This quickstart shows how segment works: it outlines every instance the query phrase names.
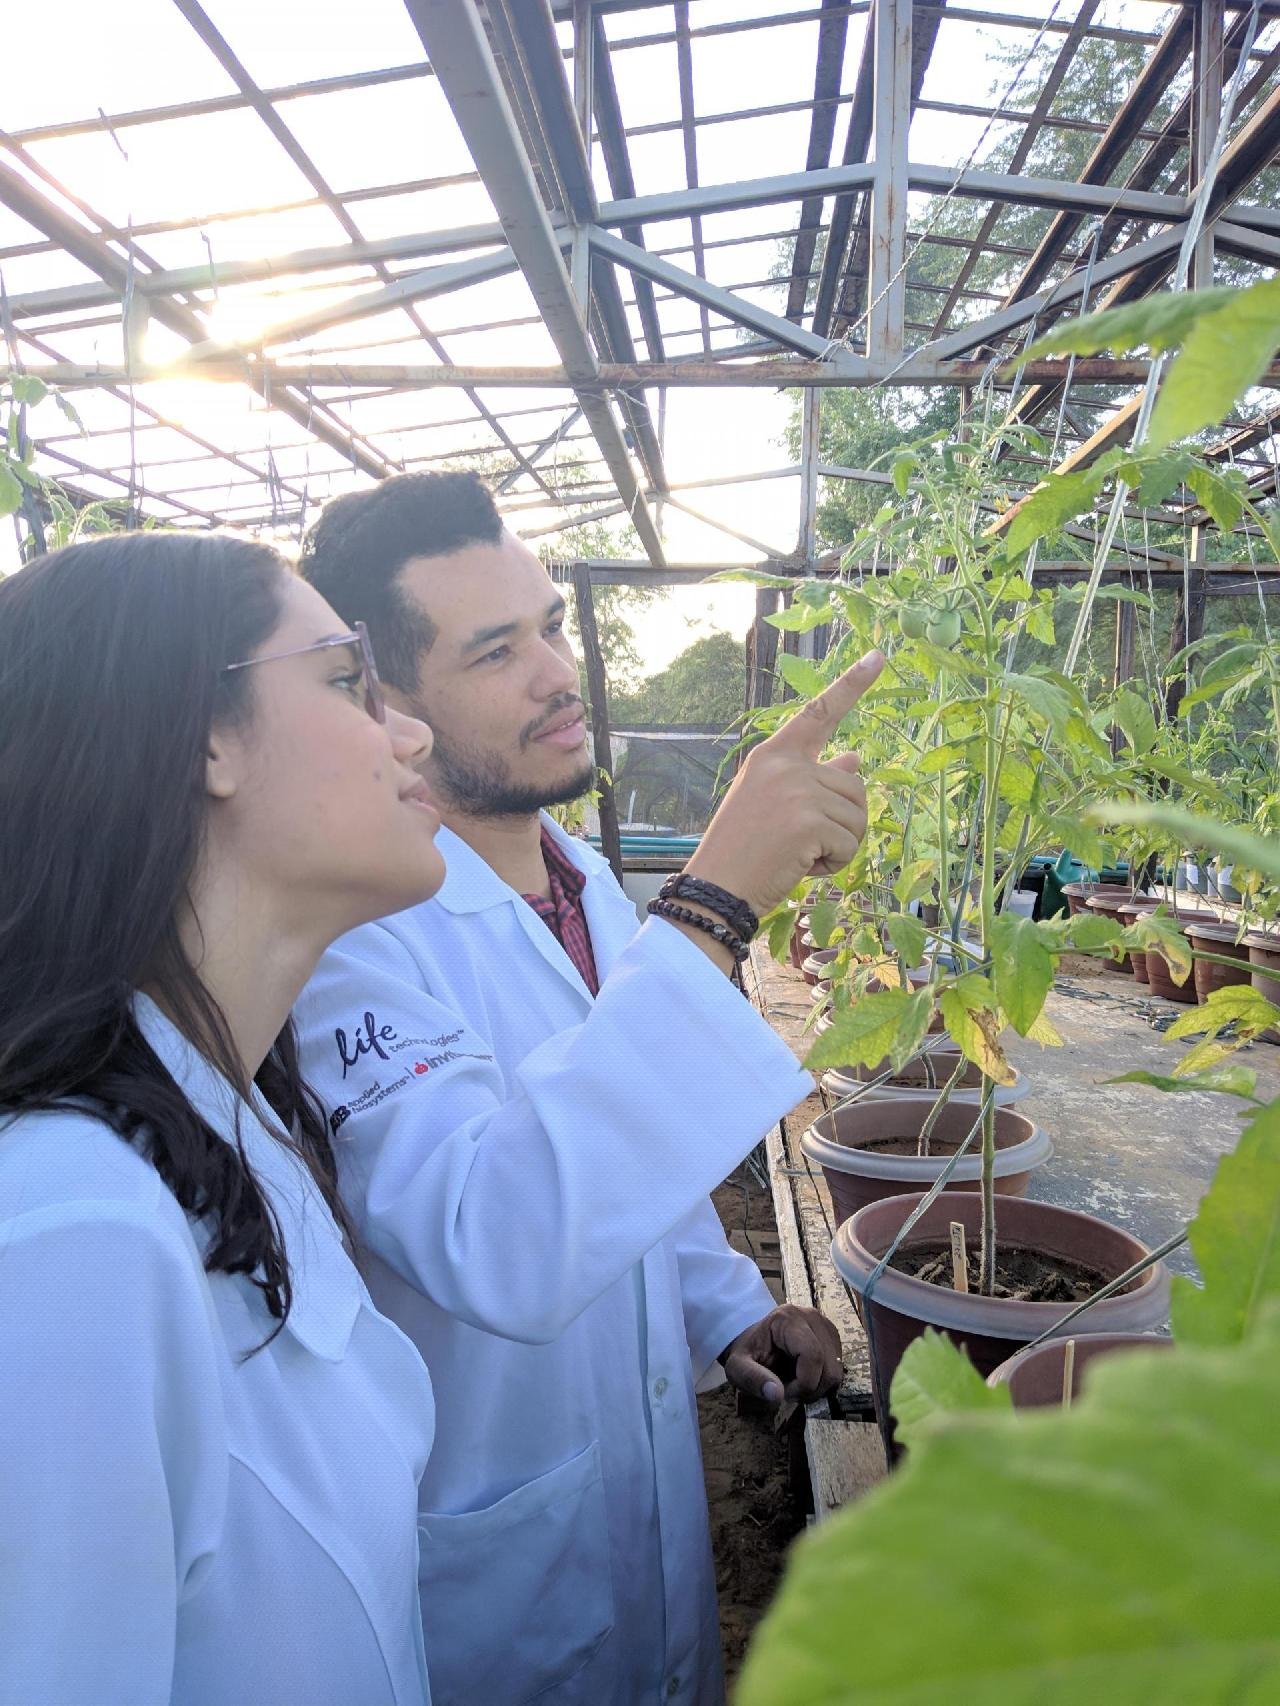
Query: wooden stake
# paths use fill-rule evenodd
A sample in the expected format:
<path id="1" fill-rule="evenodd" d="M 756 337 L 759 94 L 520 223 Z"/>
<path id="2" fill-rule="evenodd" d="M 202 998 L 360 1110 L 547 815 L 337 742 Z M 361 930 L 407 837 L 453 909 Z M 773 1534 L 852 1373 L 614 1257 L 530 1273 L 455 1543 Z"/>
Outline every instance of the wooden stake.
<path id="1" fill-rule="evenodd" d="M 1064 1408 L 1070 1407 L 1073 1395 L 1074 1377 L 1074 1366 L 1076 1342 L 1073 1337 L 1066 1342 L 1064 1353 L 1062 1395 L 1062 1404 Z"/>
<path id="2" fill-rule="evenodd" d="M 953 1287 L 957 1292 L 968 1293 L 967 1260 L 964 1225 L 959 1222 L 950 1222 L 950 1234 L 953 1276 Z"/>

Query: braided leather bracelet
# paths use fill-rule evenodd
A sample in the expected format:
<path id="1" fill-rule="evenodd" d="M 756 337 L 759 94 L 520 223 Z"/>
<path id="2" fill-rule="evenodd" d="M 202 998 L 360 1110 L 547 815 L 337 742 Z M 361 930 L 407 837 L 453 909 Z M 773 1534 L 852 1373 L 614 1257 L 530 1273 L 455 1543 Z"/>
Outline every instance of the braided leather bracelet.
<path id="1" fill-rule="evenodd" d="M 749 942 L 759 930 L 758 917 L 747 902 L 711 882 L 687 873 L 681 872 L 668 878 L 661 887 L 658 898 L 665 900 L 687 900 L 703 907 L 720 917 L 743 943 Z"/>
<path id="2" fill-rule="evenodd" d="M 717 923 L 703 915 L 673 901 L 657 897 L 647 902 L 647 910 L 649 914 L 680 922 L 705 932 L 730 951 L 737 963 L 743 963 L 749 956 L 750 950 L 747 944 L 724 923 Z"/>

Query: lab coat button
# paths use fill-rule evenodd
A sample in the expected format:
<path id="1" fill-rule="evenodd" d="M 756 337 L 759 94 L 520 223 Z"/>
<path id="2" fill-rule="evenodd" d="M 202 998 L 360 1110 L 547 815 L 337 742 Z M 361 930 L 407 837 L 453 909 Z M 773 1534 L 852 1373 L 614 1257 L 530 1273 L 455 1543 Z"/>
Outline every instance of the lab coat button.
<path id="1" fill-rule="evenodd" d="M 656 1399 L 661 1400 L 668 1389 L 669 1383 L 665 1377 L 660 1377 L 654 1382 L 653 1389 L 653 1394 Z M 669 1688 L 669 1693 L 674 1691 Z"/>
<path id="2" fill-rule="evenodd" d="M 681 1685 L 681 1679 L 677 1676 L 672 1676 L 669 1680 L 666 1687 L 666 1693 L 668 1698 L 673 1698 L 679 1693 Z"/>

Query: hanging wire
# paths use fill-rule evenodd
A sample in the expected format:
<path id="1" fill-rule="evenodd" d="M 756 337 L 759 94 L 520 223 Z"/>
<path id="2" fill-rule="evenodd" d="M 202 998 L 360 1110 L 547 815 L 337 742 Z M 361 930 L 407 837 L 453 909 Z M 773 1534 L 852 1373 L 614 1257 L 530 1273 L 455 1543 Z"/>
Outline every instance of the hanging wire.
<path id="1" fill-rule="evenodd" d="M 1178 256 L 1173 288 L 1175 293 L 1185 290 L 1194 251 L 1204 225 L 1221 158 L 1232 123 L 1236 101 L 1246 73 L 1260 15 L 1260 0 L 1253 1 L 1238 61 L 1222 100 L 1219 125 L 1193 201 Z M 1098 588 L 1130 487 L 1121 478 L 1117 484 L 1063 668 L 1067 675 L 1074 674 Z M 1161 350 L 1152 362 L 1131 443 L 1135 449 L 1144 441 L 1169 352 Z"/>
<path id="2" fill-rule="evenodd" d="M 929 224 L 892 276 L 859 317 L 848 324 L 841 336 L 830 341 L 818 359 L 825 359 L 837 348 L 849 349 L 852 335 L 869 320 L 872 313 L 906 271 L 919 248 L 932 233 L 937 220 L 954 197 L 965 174 L 972 167 L 996 122 L 999 113 L 1007 110 L 1023 78 L 1056 19 L 1064 0 L 1053 0 L 1053 5 L 1033 39 L 1010 84 L 993 108 L 978 138 L 949 188 L 931 212 Z M 902 358 L 887 377 L 885 383 L 912 358 L 913 351 Z"/>

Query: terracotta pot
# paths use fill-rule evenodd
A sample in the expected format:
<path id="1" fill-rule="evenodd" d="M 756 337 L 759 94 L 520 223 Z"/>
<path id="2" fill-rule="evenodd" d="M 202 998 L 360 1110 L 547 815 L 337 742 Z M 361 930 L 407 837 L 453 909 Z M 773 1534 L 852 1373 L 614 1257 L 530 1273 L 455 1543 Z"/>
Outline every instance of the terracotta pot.
<path id="1" fill-rule="evenodd" d="M 1118 905 L 1138 899 L 1149 898 L 1135 893 L 1127 884 L 1078 885 L 1084 892 L 1084 903 L 1086 907 L 1118 922 Z M 1067 885 L 1067 890 L 1076 885 Z"/>
<path id="2" fill-rule="evenodd" d="M 840 948 L 814 949 L 802 963 L 801 968 L 805 980 L 811 985 L 816 985 L 825 974 L 825 969 L 839 954 Z"/>
<path id="3" fill-rule="evenodd" d="M 919 1133 L 935 1105 L 935 1098 L 925 1096 L 880 1102 L 860 1101 L 821 1115 L 801 1138 L 805 1155 L 822 1167 L 838 1221 L 843 1221 L 868 1204 L 912 1190 L 927 1191 L 972 1128 L 979 1113 L 975 1102 L 946 1104 L 930 1139 L 931 1155 L 922 1158 L 914 1152 Z M 1030 1119 L 1008 1108 L 996 1109 L 995 1183 L 998 1194 L 1024 1196 L 1033 1170 L 1052 1155 L 1052 1142 Z M 981 1159 L 977 1141 L 960 1161 L 943 1193 L 976 1192 L 980 1187 Z"/>
<path id="4" fill-rule="evenodd" d="M 998 1367 L 988 1378 L 987 1385 L 1008 1384 L 1015 1410 L 1060 1405 L 1062 1401 L 1066 1345 L 1073 1335 L 1068 1328 L 1062 1337 L 1022 1351 Z M 1172 1350 L 1172 1338 L 1151 1334 L 1125 1333 L 1097 1333 L 1075 1338 L 1071 1393 L 1073 1399 L 1079 1395 L 1084 1369 L 1091 1363 L 1116 1352 L 1132 1349 Z"/>
<path id="5" fill-rule="evenodd" d="M 1188 926 L 1187 935 L 1194 954 L 1207 953 L 1231 958 L 1241 963 L 1238 969 L 1195 958 L 1193 974 L 1197 998 L 1202 1003 L 1218 988 L 1249 983 L 1249 950 L 1246 942 L 1237 940 L 1237 928 L 1225 922 L 1198 921 Z"/>
<path id="6" fill-rule="evenodd" d="M 1189 976 L 1183 984 L 1176 984 L 1170 974 L 1168 966 L 1163 957 L 1154 951 L 1148 951 L 1146 955 L 1148 978 L 1152 993 L 1165 999 L 1184 1004 L 1195 1004 L 1198 998 L 1194 976 Z M 1183 927 L 1184 934 L 1194 925 L 1217 923 L 1216 914 L 1206 913 L 1184 912 L 1177 915 L 1175 921 Z"/>
<path id="7" fill-rule="evenodd" d="M 1280 1006 L 1280 936 L 1260 931 L 1248 934 L 1245 939 L 1252 971 L 1251 980 L 1254 988 L 1275 1005 Z M 1280 1028 L 1273 1027 L 1260 1035 L 1262 1040 L 1280 1044 Z"/>
<path id="8" fill-rule="evenodd" d="M 1067 1315 L 1070 1305 L 991 1298 L 954 1291 L 889 1268 L 880 1276 L 870 1307 L 878 1388 L 888 1395 L 893 1373 L 907 1346 L 931 1324 L 962 1345 L 984 1376 Z M 1091 1215 L 1017 1197 L 998 1198 L 997 1235 L 1003 1243 L 1066 1259 L 1113 1279 L 1150 1254 L 1133 1236 Z M 863 1295 L 871 1274 L 906 1219 L 921 1204 L 921 1192 L 872 1202 L 839 1227 L 831 1248 L 835 1265 L 857 1295 L 864 1321 L 868 1307 Z M 1097 1332 L 1146 1332 L 1163 1326 L 1168 1311 L 1169 1273 L 1162 1262 L 1146 1270 L 1125 1292 L 1096 1304 L 1071 1327 L 1077 1338 Z M 952 1220 L 963 1223 L 970 1249 L 980 1238 L 982 1202 L 978 1194 L 945 1191 L 930 1206 L 907 1239 L 907 1246 L 945 1244 Z"/>
<path id="9" fill-rule="evenodd" d="M 1062 893 L 1067 902 L 1070 915 L 1077 916 L 1084 910 L 1087 900 L 1094 892 L 1094 885 L 1083 882 L 1072 882 L 1062 886 Z"/>
<path id="10" fill-rule="evenodd" d="M 1124 901 L 1115 908 L 1117 919 L 1123 927 L 1127 928 L 1146 912 L 1153 911 L 1158 904 L 1155 898 L 1143 896 Z M 1134 951 L 1126 956 L 1128 968 L 1139 981 L 1144 983 L 1148 982 L 1145 951 Z"/>
<path id="11" fill-rule="evenodd" d="M 873 1067 L 853 1067 L 830 1070 L 823 1076 L 822 1085 L 832 1099 L 839 1101 L 856 1094 L 864 1101 L 896 1100 L 924 1096 L 932 1098 L 941 1085 L 948 1081 L 961 1057 L 960 1051 L 949 1041 L 913 1057 L 896 1070 L 891 1070 L 888 1058 Z M 979 1068 L 971 1062 L 965 1062 L 965 1071 L 952 1095 L 952 1100 L 973 1103 L 981 1098 L 982 1075 Z M 1007 1106 L 1022 1099 L 1031 1089 L 1029 1081 L 1015 1068 L 1013 1085 L 996 1087 L 996 1106 Z M 885 1080 L 869 1089 L 864 1087 L 878 1079 Z"/>
<path id="12" fill-rule="evenodd" d="M 1109 919 L 1123 926 L 1127 921 L 1120 916 L 1120 907 L 1149 897 L 1136 896 L 1127 886 L 1115 885 L 1096 885 L 1084 900 L 1083 909 Z M 1135 955 L 1128 955 L 1115 969 L 1132 973 L 1135 969 Z"/>

